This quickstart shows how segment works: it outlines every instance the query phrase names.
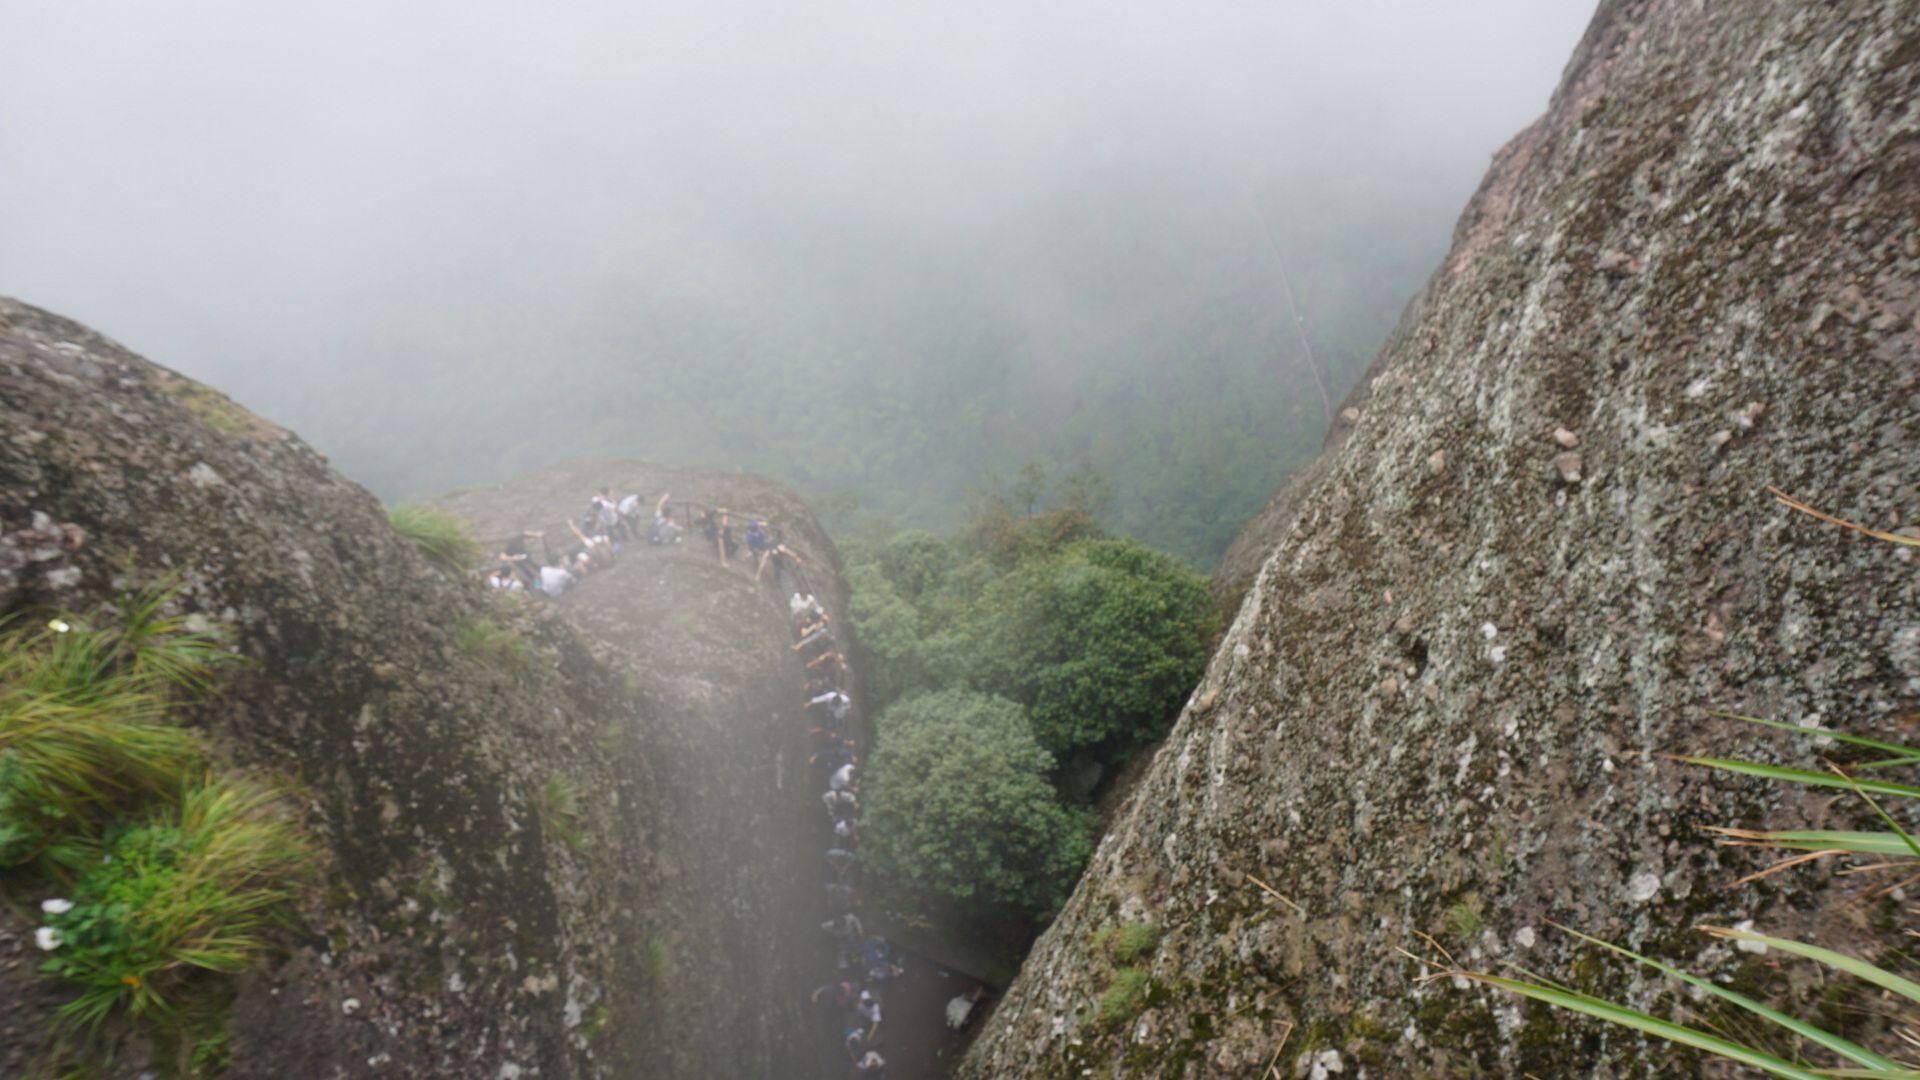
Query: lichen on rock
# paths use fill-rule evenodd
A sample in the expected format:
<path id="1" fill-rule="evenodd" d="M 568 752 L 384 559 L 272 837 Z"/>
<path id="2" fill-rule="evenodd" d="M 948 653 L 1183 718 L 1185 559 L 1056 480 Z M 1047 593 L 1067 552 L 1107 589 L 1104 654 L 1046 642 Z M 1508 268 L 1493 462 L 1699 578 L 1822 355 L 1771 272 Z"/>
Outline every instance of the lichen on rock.
<path id="1" fill-rule="evenodd" d="M 1739 956 L 1686 930 L 1699 918 L 1764 920 L 1790 933 L 1831 884 L 1818 868 L 1729 889 L 1746 862 L 1715 848 L 1700 827 L 1798 811 L 1798 795 L 1665 762 L 1658 752 L 1696 750 L 1804 761 L 1807 740 L 1773 739 L 1711 714 L 1715 708 L 1873 731 L 1915 704 L 1909 639 L 1920 583 L 1898 553 L 1781 508 L 1765 494 L 1774 485 L 1881 529 L 1911 525 L 1920 490 L 1920 23 L 1906 2 L 1702 5 L 1673 0 L 1603 2 L 1545 115 L 1502 150 L 1459 224 L 1453 248 L 1351 398 L 1323 456 L 1284 489 L 1224 560 L 1217 592 L 1238 612 L 1205 678 L 1058 919 L 1042 938 L 962 1067 L 963 1075 L 1249 1076 L 1280 1052 L 1291 1075 L 1428 1076 L 1586 1074 L 1602 1056 L 1618 1076 L 1684 1070 L 1665 1048 L 1447 980 L 1421 980 L 1442 964 L 1423 934 L 1470 967 L 1512 962 L 1645 1005 L 1672 990 L 1581 954 L 1547 919 L 1715 971 L 1736 971 Z M 1105 977 L 1082 943 L 1115 918 L 1150 919 L 1165 932 L 1147 975 L 1173 991 L 1121 1032 L 1088 1019 Z"/>

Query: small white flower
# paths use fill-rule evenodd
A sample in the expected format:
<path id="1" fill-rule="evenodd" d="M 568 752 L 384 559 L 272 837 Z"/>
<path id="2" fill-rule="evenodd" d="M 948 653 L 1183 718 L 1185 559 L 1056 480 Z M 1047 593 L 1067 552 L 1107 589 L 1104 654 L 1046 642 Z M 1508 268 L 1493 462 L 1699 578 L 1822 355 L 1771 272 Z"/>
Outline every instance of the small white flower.
<path id="1" fill-rule="evenodd" d="M 57 633 L 68 633 L 72 628 L 68 623 L 63 620 L 57 618 L 52 620 L 48 623 L 48 627 Z"/>
<path id="2" fill-rule="evenodd" d="M 41 908 L 44 913 L 51 915 L 60 915 L 69 912 L 74 906 L 72 901 L 61 898 L 47 899 L 41 903 Z"/>
<path id="3" fill-rule="evenodd" d="M 60 946 L 62 940 L 58 931 L 51 927 L 42 926 L 37 928 L 35 932 L 35 942 L 42 951 L 50 951 Z"/>

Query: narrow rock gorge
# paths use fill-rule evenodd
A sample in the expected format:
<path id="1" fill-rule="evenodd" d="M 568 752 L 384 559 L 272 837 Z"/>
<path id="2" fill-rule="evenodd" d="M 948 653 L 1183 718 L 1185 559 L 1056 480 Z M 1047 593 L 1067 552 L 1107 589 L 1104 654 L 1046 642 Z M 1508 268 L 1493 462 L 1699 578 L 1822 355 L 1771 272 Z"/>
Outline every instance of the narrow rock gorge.
<path id="1" fill-rule="evenodd" d="M 1197 572 L 1143 548 L 1096 566 L 1074 544 L 1106 546 L 1101 476 L 1032 462 L 1002 491 L 911 490 L 983 446 L 1044 429 L 1083 449 L 1121 444 L 1084 418 L 1119 403 L 1206 429 L 1169 380 L 1090 379 L 1125 322 L 1086 316 L 1039 328 L 1053 300 L 998 242 L 978 254 L 1023 319 L 987 327 L 962 290 L 888 268 L 889 286 L 934 295 L 936 397 L 906 393 L 883 369 L 903 325 L 768 277 L 745 288 L 701 262 L 721 249 L 689 231 L 698 283 L 629 305 L 627 262 L 673 260 L 606 241 L 605 296 L 491 280 L 474 297 L 548 291 L 569 315 L 545 321 L 460 293 L 401 333 L 354 329 L 398 353 L 431 337 L 406 388 L 460 349 L 538 343 L 473 368 L 462 391 L 530 398 L 527 430 L 499 438 L 454 395 L 419 413 L 449 427 L 409 446 L 485 448 L 474 460 L 398 461 L 392 475 L 516 478 L 441 494 L 426 505 L 483 545 L 440 558 L 296 435 L 65 317 L 0 297 L 0 631 L 53 629 L 158 585 L 173 612 L 238 652 L 210 695 L 175 704 L 199 751 L 172 778 L 176 795 L 212 773 L 272 776 L 316 853 L 291 914 L 238 973 L 189 963 L 217 1037 L 205 1063 L 118 1011 L 93 1040 L 52 1041 L 77 980 L 45 970 L 72 865 L 107 860 L 16 859 L 0 907 L 0 1076 L 479 1077 L 790 1077 L 948 1074 L 970 1077 L 1508 1077 L 1727 1076 L 1688 1051 L 1522 1000 L 1465 976 L 1520 971 L 1712 1027 L 1724 1019 L 1698 994 L 1578 943 L 1572 927 L 1894 1044 L 1875 1002 L 1694 928 L 1749 924 L 1878 960 L 1911 922 L 1909 891 L 1878 894 L 1820 858 L 1765 874 L 1767 856 L 1715 842 L 1719 826 L 1853 828 L 1874 822 L 1860 801 L 1675 761 L 1695 753 L 1816 769 L 1836 748 L 1824 735 L 1752 726 L 1741 715 L 1913 743 L 1920 706 L 1920 551 L 1882 540 L 1920 538 L 1920 8 L 1911 0 L 1602 0 L 1545 113 L 1498 151 L 1436 268 L 1354 391 L 1336 405 L 1283 284 L 1317 404 L 1234 444 L 1287 468 L 1330 420 L 1323 447 L 1240 532 L 1211 581 L 1229 627 L 1167 736 L 1152 749 L 1218 632 Z M 690 530 L 678 546 L 638 541 L 554 598 L 490 593 L 479 578 L 495 551 L 540 532 L 560 543 L 590 494 L 605 487 L 770 521 L 832 626 Z M 851 568 L 800 496 L 755 474 L 572 455 L 642 452 L 650 408 L 725 451 L 767 455 L 829 504 Z M 1234 397 L 1215 348 L 1249 328 L 1172 260 L 1140 272 L 1209 313 L 1167 368 Z M 897 767 L 895 816 L 856 777 L 875 741 L 918 729 L 965 775 Z M 1001 922 L 1008 956 L 1046 925 L 1013 982 L 968 958 L 952 911 Z M 818 304 L 836 334 L 791 343 L 736 326 L 761 307 Z M 370 446 L 353 396 L 389 389 L 375 349 L 344 383 L 288 370 L 338 394 L 339 429 Z M 998 379 L 1035 348 L 1075 341 L 1031 412 Z M 1157 427 L 1108 460 L 1168 465 L 1143 492 L 1198 489 Z M 89 843 L 156 815 L 152 798 L 103 796 Z M 809 686 L 804 647 L 861 661 L 857 609 L 874 700 L 851 669 Z M 1060 754 L 966 755 L 1031 737 L 1043 695 Z M 1204 518 L 1209 557 L 1225 534 L 1210 502 L 1142 508 L 1134 520 Z M 791 281 L 836 275 L 831 244 L 807 240 Z M 943 826 L 888 856 L 886 822 Z M 890 898 L 854 919 L 858 891 L 870 870 Z M 1165 625 L 1187 628 L 1181 650 L 1138 647 Z M 843 479 L 902 486 L 871 507 Z M 1286 268 L 1272 231 L 1246 266 Z M 922 249 L 874 226 L 890 257 Z M 971 716 L 1012 717 L 991 741 Z M 1231 295 L 1265 295 L 1264 268 Z M 693 335 L 674 311 L 725 329 Z"/>

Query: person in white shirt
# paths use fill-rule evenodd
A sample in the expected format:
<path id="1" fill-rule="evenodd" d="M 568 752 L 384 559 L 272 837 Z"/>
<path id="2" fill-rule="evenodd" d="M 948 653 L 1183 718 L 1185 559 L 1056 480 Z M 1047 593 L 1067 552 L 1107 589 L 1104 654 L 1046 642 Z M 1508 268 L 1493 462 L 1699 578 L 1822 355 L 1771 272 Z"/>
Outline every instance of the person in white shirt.
<path id="1" fill-rule="evenodd" d="M 560 598 L 570 586 L 579 579 L 563 566 L 547 565 L 540 569 L 540 590 L 551 598 Z"/>
<path id="2" fill-rule="evenodd" d="M 947 1026 L 952 1030 L 957 1031 L 965 1027 L 976 1005 L 985 994 L 985 988 L 977 985 L 973 990 L 950 999 L 945 1010 Z"/>
<path id="3" fill-rule="evenodd" d="M 850 761 L 838 768 L 831 776 L 829 783 L 831 791 L 845 791 L 853 789 L 856 761 Z"/>
<path id="4" fill-rule="evenodd" d="M 870 992 L 863 990 L 855 1007 L 860 1016 L 867 1022 L 868 1027 L 863 1040 L 869 1043 L 873 1041 L 882 1017 L 880 1000 Z"/>
<path id="5" fill-rule="evenodd" d="M 850 698 L 844 692 L 835 689 L 809 699 L 809 708 L 824 709 L 835 721 L 844 720 L 850 708 Z"/>
<path id="6" fill-rule="evenodd" d="M 830 815 L 836 820 L 857 815 L 858 811 L 858 798 L 852 791 L 830 790 L 823 794 L 822 801 Z"/>
<path id="7" fill-rule="evenodd" d="M 623 497 L 616 503 L 616 510 L 627 531 L 629 539 L 640 534 L 641 529 L 642 500 L 640 494 L 634 493 Z"/>
<path id="8" fill-rule="evenodd" d="M 499 567 L 490 573 L 487 580 L 488 584 L 492 589 L 510 592 L 517 592 L 524 591 L 524 586 L 520 579 L 505 567 Z"/>

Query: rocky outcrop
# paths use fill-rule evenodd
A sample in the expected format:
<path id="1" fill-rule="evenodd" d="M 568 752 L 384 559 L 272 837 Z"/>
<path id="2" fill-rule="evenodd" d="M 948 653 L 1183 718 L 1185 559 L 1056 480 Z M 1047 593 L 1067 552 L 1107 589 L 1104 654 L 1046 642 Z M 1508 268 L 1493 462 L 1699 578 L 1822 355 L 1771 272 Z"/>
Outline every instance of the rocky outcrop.
<path id="1" fill-rule="evenodd" d="M 673 546 L 629 545 L 618 566 L 585 579 L 556 605 L 665 723 L 647 735 L 646 754 L 672 753 L 677 793 L 650 835 L 656 854 L 673 869 L 654 912 L 674 961 L 641 1041 L 654 1049 L 638 1075 L 801 1077 L 837 1073 L 843 1066 L 836 1041 L 825 1049 L 796 1034 L 819 1026 L 801 1011 L 808 991 L 833 969 L 833 955 L 817 924 L 825 917 L 817 824 L 821 811 L 809 774 L 804 664 L 793 650 L 786 605 L 771 572 L 760 582 L 743 554 L 723 568 L 712 544 L 693 531 Z M 847 593 L 835 549 L 806 505 L 789 490 L 759 476 L 627 461 L 603 461 L 555 467 L 441 497 L 435 504 L 472 524 L 476 536 L 503 541 L 531 529 L 570 539 L 565 523 L 600 488 L 727 508 L 736 534 L 749 516 L 765 520 L 802 561 L 802 570 L 836 625 L 846 627 Z M 744 1051 L 777 1046 L 770 1059 Z M 714 1037 L 688 1038 L 687 1032 L 715 1032 Z"/>
<path id="2" fill-rule="evenodd" d="M 1850 808 L 1664 761 L 1658 751 L 1712 750 L 1808 764 L 1814 747 L 1710 716 L 1713 708 L 1882 731 L 1920 699 L 1920 581 L 1907 553 L 1785 510 L 1765 494 L 1771 484 L 1874 527 L 1913 530 L 1920 491 L 1920 18 L 1905 1 L 1703 5 L 1682 0 L 1603 2 L 1545 116 L 1501 151 L 1459 225 L 1454 247 L 1354 400 L 1350 434 L 1241 548 L 1260 552 L 1260 568 L 1209 671 L 1062 915 L 1042 938 L 967 1061 L 966 1075 L 1252 1076 L 1270 1061 L 1292 1076 L 1669 1075 L 1694 1068 L 1656 1045 L 1446 980 L 1424 981 L 1427 933 L 1470 967 L 1518 965 L 1643 1003 L 1688 1006 L 1664 984 L 1578 955 L 1550 918 L 1764 987 L 1769 971 L 1684 929 L 1706 918 L 1803 931 L 1803 910 L 1839 886 L 1819 865 L 1729 888 L 1754 859 L 1713 847 L 1702 824 L 1849 818 Z M 1105 926 L 1155 924 L 1144 1003 L 1129 1018 L 1101 1021 L 1094 1005 L 1114 976 L 1089 940 Z"/>
<path id="3" fill-rule="evenodd" d="M 790 720 L 797 674 L 778 669 L 786 638 L 777 607 L 734 581 L 703 582 L 693 593 L 654 583 L 662 567 L 634 565 L 587 581 L 565 609 L 490 601 L 473 578 L 441 569 L 389 528 L 382 507 L 292 435 L 66 319 L 0 299 L 0 611 L 91 606 L 129 583 L 177 580 L 183 609 L 226 628 L 248 659 L 196 717 L 232 759 L 294 778 L 325 851 L 324 886 L 303 905 L 286 954 L 241 981 L 231 1014 L 233 1076 L 807 1076 L 811 1045 L 796 1003 L 797 964 L 785 954 L 788 892 L 802 863 L 746 864 L 747 834 L 797 816 L 812 798 L 784 780 L 805 770 L 800 726 Z M 55 1000 L 32 970 L 31 925 L 0 905 L 0 1074 L 24 1069 Z M 833 558 L 809 518 L 795 526 L 822 566 Z M 587 484 L 551 488 L 556 510 L 585 498 Z M 722 767 L 708 738 L 752 756 Z M 119 1058 L 129 1075 L 142 1066 L 136 1046 Z M 789 495 L 777 509 L 804 518 Z"/>

